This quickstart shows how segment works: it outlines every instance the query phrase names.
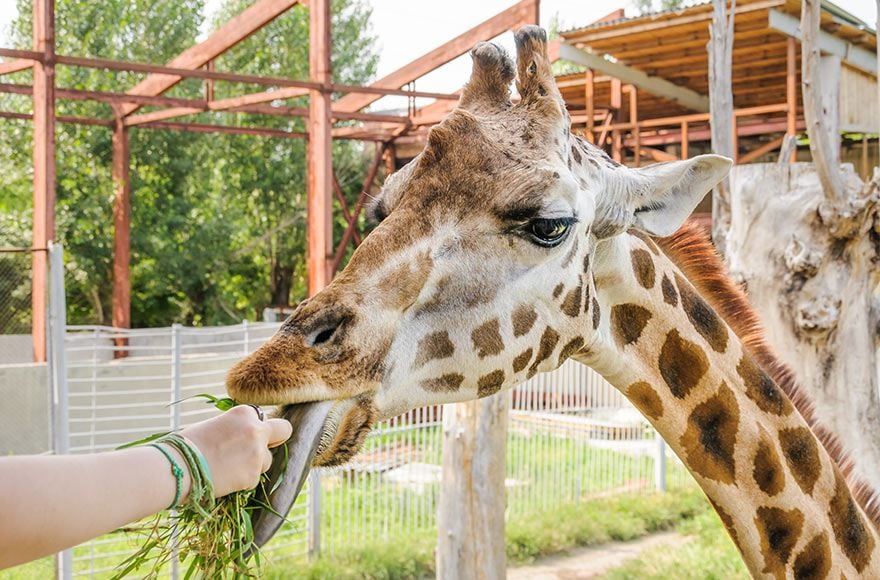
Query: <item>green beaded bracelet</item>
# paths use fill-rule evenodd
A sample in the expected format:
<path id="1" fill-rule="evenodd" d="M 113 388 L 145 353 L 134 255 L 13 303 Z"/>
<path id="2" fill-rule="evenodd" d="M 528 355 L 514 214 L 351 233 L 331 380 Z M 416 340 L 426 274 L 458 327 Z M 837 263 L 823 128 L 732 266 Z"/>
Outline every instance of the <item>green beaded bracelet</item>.
<path id="1" fill-rule="evenodd" d="M 175 478 L 176 486 L 174 499 L 168 508 L 170 510 L 176 508 L 181 496 L 185 472 L 183 470 L 169 452 L 160 445 L 155 443 L 151 443 L 147 445 L 158 450 L 167 458 L 171 465 L 171 472 Z"/>

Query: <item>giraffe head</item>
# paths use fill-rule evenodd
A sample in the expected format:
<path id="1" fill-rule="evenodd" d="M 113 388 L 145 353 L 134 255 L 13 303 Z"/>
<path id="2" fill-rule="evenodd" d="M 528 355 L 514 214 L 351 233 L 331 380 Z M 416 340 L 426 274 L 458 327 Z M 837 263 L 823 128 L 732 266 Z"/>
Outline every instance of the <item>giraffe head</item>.
<path id="1" fill-rule="evenodd" d="M 569 118 L 553 77 L 543 29 L 530 25 L 516 32 L 517 64 L 498 46 L 482 42 L 472 50 L 473 70 L 457 108 L 430 132 L 424 152 L 388 180 L 371 210 L 380 223 L 353 255 L 346 269 L 324 290 L 301 304 L 270 341 L 231 370 L 227 382 L 229 393 L 239 401 L 263 404 L 287 404 L 330 399 L 337 400 L 316 464 L 342 463 L 358 449 L 373 422 L 418 406 L 454 402 L 487 396 L 557 367 L 566 359 L 600 340 L 600 305 L 591 273 L 606 241 L 632 227 L 657 236 L 674 232 L 705 194 L 726 174 L 731 161 L 713 155 L 637 169 L 625 168 L 569 131 Z M 520 101 L 510 102 L 510 85 L 515 75 Z"/>

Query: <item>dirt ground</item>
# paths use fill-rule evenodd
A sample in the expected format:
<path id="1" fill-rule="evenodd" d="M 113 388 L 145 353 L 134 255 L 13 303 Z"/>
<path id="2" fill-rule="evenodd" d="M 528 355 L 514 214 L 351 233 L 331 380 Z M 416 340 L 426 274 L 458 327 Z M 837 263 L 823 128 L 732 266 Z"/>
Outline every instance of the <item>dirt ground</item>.
<path id="1" fill-rule="evenodd" d="M 576 549 L 567 553 L 541 559 L 529 565 L 508 568 L 507 580 L 581 580 L 597 578 L 606 572 L 641 554 L 644 550 L 661 545 L 666 545 L 672 548 L 685 544 L 689 539 L 673 531 L 653 534 L 628 542 L 614 542 L 593 547 Z"/>

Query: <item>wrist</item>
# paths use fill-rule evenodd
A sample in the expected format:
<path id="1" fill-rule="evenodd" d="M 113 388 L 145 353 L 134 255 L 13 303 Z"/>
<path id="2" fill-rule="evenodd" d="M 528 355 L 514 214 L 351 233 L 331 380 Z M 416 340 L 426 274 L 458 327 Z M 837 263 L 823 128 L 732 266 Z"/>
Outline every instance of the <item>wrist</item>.
<path id="1" fill-rule="evenodd" d="M 170 485 L 171 492 L 167 505 L 171 506 L 176 496 L 177 498 L 175 507 L 179 507 L 186 503 L 190 494 L 192 483 L 192 478 L 185 459 L 179 451 L 171 445 L 160 442 L 148 446 L 158 455 L 160 455 L 164 463 Z M 177 492 L 177 477 L 174 472 L 178 467 L 182 475 L 180 482 L 179 495 Z M 168 454 L 173 461 L 172 464 L 162 451 Z M 161 450 L 157 448 L 161 446 Z"/>

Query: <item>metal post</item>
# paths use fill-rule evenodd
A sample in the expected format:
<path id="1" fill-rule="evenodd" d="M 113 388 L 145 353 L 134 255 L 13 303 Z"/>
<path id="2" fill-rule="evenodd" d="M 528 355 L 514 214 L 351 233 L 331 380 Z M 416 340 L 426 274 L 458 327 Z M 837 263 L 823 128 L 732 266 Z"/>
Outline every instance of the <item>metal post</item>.
<path id="1" fill-rule="evenodd" d="M 171 326 L 171 403 L 171 429 L 177 431 L 181 426 L 181 413 L 179 401 L 182 397 L 181 378 L 181 338 L 181 325 L 176 323 Z M 173 553 L 171 560 L 171 577 L 175 580 L 179 577 L 179 555 L 177 546 L 178 542 L 177 537 L 177 530 L 175 529 L 172 539 Z M 171 517 L 176 517 L 176 512 L 172 511 Z"/>
<path id="2" fill-rule="evenodd" d="M 664 440 L 659 433 L 656 433 L 657 442 L 655 462 L 654 466 L 655 472 L 655 486 L 657 491 L 665 492 L 667 487 L 666 483 L 666 445 Z"/>
<path id="3" fill-rule="evenodd" d="M 308 514 L 308 554 L 310 559 L 315 559 L 320 555 L 321 533 L 321 479 L 319 471 L 313 469 L 309 475 Z"/>
<path id="4" fill-rule="evenodd" d="M 64 346 L 66 331 L 66 300 L 64 284 L 63 249 L 60 245 L 48 242 L 49 284 L 48 311 L 48 347 L 49 375 L 51 383 L 51 415 L 52 447 L 55 454 L 69 454 L 69 424 L 66 355 Z M 56 559 L 57 577 L 61 580 L 69 580 L 72 576 L 72 550 L 66 550 L 57 554 Z"/>

